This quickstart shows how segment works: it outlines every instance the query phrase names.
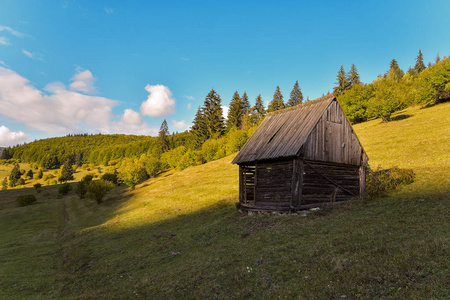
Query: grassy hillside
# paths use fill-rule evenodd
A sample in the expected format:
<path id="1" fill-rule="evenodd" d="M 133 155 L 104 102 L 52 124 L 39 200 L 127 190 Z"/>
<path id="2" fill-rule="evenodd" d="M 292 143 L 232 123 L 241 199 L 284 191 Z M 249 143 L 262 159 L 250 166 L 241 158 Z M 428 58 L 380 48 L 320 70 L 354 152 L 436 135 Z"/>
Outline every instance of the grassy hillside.
<path id="1" fill-rule="evenodd" d="M 141 299 L 156 298 L 298 298 L 325 299 L 336 298 L 359 299 L 381 298 L 412 299 L 449 298 L 450 272 L 450 181 L 449 137 L 450 121 L 450 103 L 422 110 L 412 108 L 400 113 L 393 122 L 384 124 L 377 120 L 357 125 L 355 129 L 374 167 L 381 165 L 384 169 L 395 165 L 415 169 L 417 181 L 400 189 L 391 196 L 367 202 L 355 202 L 301 216 L 242 216 L 234 208 L 238 193 L 238 168 L 230 164 L 232 156 L 179 172 L 171 171 L 149 180 L 132 191 L 124 187 L 115 187 L 104 204 L 98 205 L 86 199 L 80 200 L 72 193 L 62 199 L 56 199 L 57 186 L 46 186 L 35 205 L 20 208 L 14 207 L 14 200 L 18 193 L 27 193 L 33 190 L 0 191 L 0 229 L 0 294 L 5 298 L 41 299 L 45 298 L 86 299 L 134 298 Z"/>

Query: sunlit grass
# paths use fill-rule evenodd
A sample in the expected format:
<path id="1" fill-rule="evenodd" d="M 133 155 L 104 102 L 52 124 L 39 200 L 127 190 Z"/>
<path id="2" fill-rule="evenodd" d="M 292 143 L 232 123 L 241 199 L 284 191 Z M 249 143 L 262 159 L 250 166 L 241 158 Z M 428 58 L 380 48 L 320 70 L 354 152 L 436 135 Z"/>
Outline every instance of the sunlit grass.
<path id="1" fill-rule="evenodd" d="M 7 298 L 110 299 L 143 299 L 214 298 L 261 299 L 265 298 L 328 299 L 344 298 L 351 299 L 449 299 L 450 248 L 448 162 L 449 103 L 427 109 L 411 108 L 401 113 L 411 117 L 384 124 L 374 120 L 354 127 L 369 157 L 371 166 L 412 168 L 416 173 L 416 181 L 388 197 L 366 202 L 354 202 L 302 216 L 241 216 L 233 205 L 238 199 L 238 168 L 230 163 L 233 156 L 181 171 L 169 171 L 140 185 L 133 191 L 121 185 L 109 193 L 105 202 L 99 205 L 88 199 L 80 199 L 72 193 L 61 199 L 56 198 L 57 186 L 45 187 L 36 204 L 22 208 L 13 207 L 12 199 L 21 193 L 33 193 L 34 189 L 0 192 L 0 200 L 9 199 L 8 205 L 0 206 L 0 227 L 8 232 L 0 236 L 0 294 Z M 33 269 L 28 276 L 27 269 Z"/>

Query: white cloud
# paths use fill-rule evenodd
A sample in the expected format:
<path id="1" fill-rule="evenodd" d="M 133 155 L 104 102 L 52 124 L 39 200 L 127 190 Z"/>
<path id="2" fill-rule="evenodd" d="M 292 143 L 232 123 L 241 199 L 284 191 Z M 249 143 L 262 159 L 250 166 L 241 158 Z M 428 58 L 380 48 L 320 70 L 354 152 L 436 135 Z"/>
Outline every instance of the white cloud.
<path id="1" fill-rule="evenodd" d="M 108 132 L 112 113 L 112 109 L 118 102 L 106 98 L 86 95 L 65 89 L 64 84 L 56 82 L 48 84 L 44 89 L 48 94 L 45 94 L 30 84 L 28 80 L 10 69 L 0 67 L 0 113 L 16 121 L 21 122 L 33 129 L 49 133 L 62 133 L 86 131 L 97 131 Z"/>
<path id="2" fill-rule="evenodd" d="M 22 53 L 28 57 L 32 59 L 39 60 L 43 60 L 40 54 L 30 52 L 24 49 L 22 49 Z"/>
<path id="3" fill-rule="evenodd" d="M 193 101 L 191 100 L 195 100 L 196 99 L 192 96 L 190 96 L 184 95 L 183 97 L 187 99 Z"/>
<path id="4" fill-rule="evenodd" d="M 11 28 L 11 27 L 0 25 L 0 32 L 2 31 L 6 31 L 10 33 L 15 36 L 19 37 L 23 37 L 24 35 L 24 34 L 17 31 Z"/>
<path id="5" fill-rule="evenodd" d="M 13 132 L 7 127 L 2 125 L 1 127 L 0 125 L 0 146 L 4 147 L 11 146 L 23 143 L 28 140 L 30 136 L 21 131 L 17 132 Z"/>
<path id="6" fill-rule="evenodd" d="M 191 103 L 187 103 L 187 106 L 188 110 L 191 110 L 192 106 Z"/>
<path id="7" fill-rule="evenodd" d="M 175 99 L 172 98 L 172 93 L 169 88 L 163 85 L 151 85 L 147 84 L 145 88 L 149 93 L 147 100 L 143 102 L 140 109 L 143 116 L 158 117 L 163 117 L 175 112 Z"/>
<path id="8" fill-rule="evenodd" d="M 70 79 L 72 82 L 69 87 L 72 90 L 82 92 L 88 94 L 92 94 L 96 93 L 96 88 L 94 87 L 94 83 L 97 79 L 93 77 L 92 73 L 88 70 L 81 71 L 81 69 L 80 69 L 77 74 L 76 74 Z"/>
<path id="9" fill-rule="evenodd" d="M 105 12 L 109 15 L 111 15 L 115 12 L 114 11 L 112 8 L 108 7 L 105 6 L 104 8 Z"/>
<path id="10" fill-rule="evenodd" d="M 186 121 L 184 120 L 178 121 L 172 120 L 172 127 L 174 128 L 183 129 L 183 130 L 187 128 Z"/>
<path id="11" fill-rule="evenodd" d="M 226 118 L 227 120 L 228 113 L 229 111 L 229 107 L 227 106 L 222 106 L 223 113 L 222 114 L 225 120 Z"/>
<path id="12" fill-rule="evenodd" d="M 149 135 L 156 136 L 160 130 L 155 127 L 149 127 L 148 124 L 143 121 L 139 113 L 131 109 L 125 109 L 120 121 L 116 122 L 112 122 L 111 128 L 114 133 L 126 134 L 143 135 Z"/>
<path id="13" fill-rule="evenodd" d="M 10 45 L 9 40 L 5 37 L 0 37 L 0 45 L 4 45 L 5 46 Z"/>

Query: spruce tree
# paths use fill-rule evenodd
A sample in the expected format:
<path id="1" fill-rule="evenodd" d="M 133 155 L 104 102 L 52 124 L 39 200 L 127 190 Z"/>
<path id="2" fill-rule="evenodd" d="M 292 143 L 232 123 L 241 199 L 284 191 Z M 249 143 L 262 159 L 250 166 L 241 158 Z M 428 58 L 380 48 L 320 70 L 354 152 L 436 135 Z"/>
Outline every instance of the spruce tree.
<path id="1" fill-rule="evenodd" d="M 390 68 L 386 76 L 387 80 L 392 83 L 397 83 L 401 80 L 404 75 L 404 73 L 400 68 L 396 60 L 395 59 L 391 59 L 393 60 L 390 63 Z"/>
<path id="2" fill-rule="evenodd" d="M 13 186 L 16 184 L 17 180 L 21 178 L 21 176 L 20 167 L 18 163 L 16 163 L 11 171 L 9 178 L 10 184 L 10 185 L 13 184 Z"/>
<path id="3" fill-rule="evenodd" d="M 158 136 L 158 149 L 161 154 L 169 150 L 169 130 L 168 125 L 165 119 L 164 120 L 161 125 Z"/>
<path id="4" fill-rule="evenodd" d="M 299 87 L 298 80 L 297 80 L 293 87 L 293 88 L 290 94 L 290 98 L 287 104 L 287 107 L 290 107 L 303 103 L 303 96 L 300 88 Z"/>
<path id="5" fill-rule="evenodd" d="M 204 118 L 207 139 L 222 136 L 225 130 L 223 114 L 220 97 L 218 93 L 212 89 L 205 98 L 204 105 L 202 109 L 202 114 Z"/>
<path id="6" fill-rule="evenodd" d="M 58 180 L 61 182 L 65 182 L 74 179 L 73 174 L 74 172 L 72 167 L 69 162 L 68 160 L 63 166 L 61 171 L 61 175 Z"/>
<path id="7" fill-rule="evenodd" d="M 255 101 L 255 105 L 252 109 L 251 113 L 250 118 L 252 125 L 256 125 L 259 122 L 265 117 L 266 113 L 261 96 L 261 94 L 260 94 L 256 97 Z"/>
<path id="8" fill-rule="evenodd" d="M 423 60 L 423 55 L 420 49 L 418 55 L 416 59 L 416 63 L 414 67 L 414 72 L 417 74 L 421 72 L 426 68 L 424 63 Z"/>
<path id="9" fill-rule="evenodd" d="M 206 127 L 206 125 L 202 111 L 203 110 L 199 107 L 197 111 L 196 115 L 193 121 L 193 125 L 191 130 L 193 137 L 193 142 L 196 147 L 200 147 L 207 138 Z"/>
<path id="10" fill-rule="evenodd" d="M 241 127 L 244 115 L 244 111 L 243 110 L 244 106 L 237 90 L 234 94 L 232 99 L 230 103 L 227 121 L 226 122 L 226 126 L 227 130 L 229 130 L 233 127 L 239 128 Z"/>
<path id="11" fill-rule="evenodd" d="M 349 88 L 348 89 L 356 85 L 361 85 L 360 77 L 357 70 L 356 66 L 353 64 L 352 63 L 351 69 L 348 73 L 347 78 L 348 83 L 348 87 L 345 89 Z"/>
<path id="12" fill-rule="evenodd" d="M 250 103 L 247 95 L 245 90 L 244 93 L 241 99 L 242 107 L 243 114 L 244 116 L 249 113 L 250 109 L 251 108 Z"/>
<path id="13" fill-rule="evenodd" d="M 435 61 L 436 65 L 439 61 L 440 62 L 441 59 L 439 55 L 439 53 L 438 51 Z"/>
<path id="14" fill-rule="evenodd" d="M 283 101 L 283 97 L 281 93 L 280 88 L 278 85 L 274 94 L 273 99 L 269 104 L 268 108 L 268 112 L 271 112 L 283 109 L 285 108 L 285 105 Z"/>
<path id="15" fill-rule="evenodd" d="M 337 78 L 337 82 L 335 83 L 338 86 L 334 87 L 333 92 L 337 97 L 341 95 L 347 88 L 349 84 L 348 81 L 347 75 L 344 69 L 343 65 L 341 65 L 340 69 L 338 72 Z"/>

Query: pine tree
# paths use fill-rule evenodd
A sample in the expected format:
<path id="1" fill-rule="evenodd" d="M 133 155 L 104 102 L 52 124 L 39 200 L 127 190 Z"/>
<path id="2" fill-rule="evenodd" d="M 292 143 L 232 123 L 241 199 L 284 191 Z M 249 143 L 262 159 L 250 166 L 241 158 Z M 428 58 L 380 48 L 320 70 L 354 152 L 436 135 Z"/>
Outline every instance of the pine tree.
<path id="1" fill-rule="evenodd" d="M 357 70 L 356 66 L 353 64 L 352 63 L 351 70 L 348 72 L 347 76 L 347 78 L 348 86 L 345 88 L 348 89 L 356 85 L 361 85 L 360 77 Z"/>
<path id="2" fill-rule="evenodd" d="M 220 97 L 218 93 L 212 89 L 208 94 L 205 99 L 203 109 L 202 107 L 202 112 L 204 119 L 206 131 L 206 135 L 207 139 L 222 136 L 225 130 L 223 112 L 221 105 L 221 101 Z"/>
<path id="3" fill-rule="evenodd" d="M 391 63 L 390 61 L 390 68 L 386 76 L 387 80 L 391 82 L 392 83 L 397 83 L 401 80 L 404 75 L 404 73 L 400 68 L 396 60 L 395 59 L 392 59 Z"/>
<path id="4" fill-rule="evenodd" d="M 268 112 L 271 112 L 283 109 L 285 108 L 285 105 L 283 101 L 283 97 L 281 93 L 280 88 L 278 85 L 274 94 L 273 99 L 269 104 L 268 108 Z"/>
<path id="5" fill-rule="evenodd" d="M 297 80 L 290 94 L 290 98 L 287 104 L 287 107 L 289 107 L 297 105 L 303 103 L 303 96 L 300 88 L 299 87 L 298 80 Z"/>
<path id="6" fill-rule="evenodd" d="M 338 86 L 334 87 L 333 92 L 337 97 L 341 95 L 348 87 L 349 84 L 348 81 L 347 75 L 344 69 L 343 65 L 341 65 L 340 69 L 338 72 L 337 78 L 337 82 L 335 83 Z"/>
<path id="7" fill-rule="evenodd" d="M 10 184 L 10 185 L 13 184 L 12 186 L 14 186 L 16 184 L 17 180 L 21 178 L 20 165 L 16 163 L 11 171 L 9 178 Z"/>
<path id="8" fill-rule="evenodd" d="M 7 190 L 8 186 L 8 181 L 6 176 L 2 182 L 2 190 Z"/>
<path id="9" fill-rule="evenodd" d="M 416 59 L 416 63 L 414 67 L 414 72 L 417 74 L 421 72 L 426 68 L 424 63 L 423 60 L 423 55 L 420 49 L 418 55 Z"/>
<path id="10" fill-rule="evenodd" d="M 206 126 L 203 114 L 202 113 L 202 109 L 199 107 L 197 111 L 196 115 L 193 121 L 193 125 L 191 131 L 193 135 L 193 142 L 196 147 L 200 147 L 203 143 L 207 139 Z"/>
<path id="11" fill-rule="evenodd" d="M 244 116 L 249 113 L 250 107 L 251 109 L 250 103 L 247 95 L 245 90 L 244 93 L 241 99 L 242 107 L 243 114 Z"/>
<path id="12" fill-rule="evenodd" d="M 243 110 L 244 106 L 237 90 L 234 94 L 229 107 L 228 117 L 226 123 L 227 130 L 229 130 L 233 127 L 239 128 L 241 127 L 244 115 L 244 111 Z"/>
<path id="13" fill-rule="evenodd" d="M 438 51 L 435 61 L 436 65 L 439 61 L 440 62 L 441 59 L 439 55 L 439 53 Z"/>
<path id="14" fill-rule="evenodd" d="M 160 153 L 161 154 L 169 150 L 169 130 L 168 125 L 165 119 L 164 120 L 161 125 L 158 136 L 158 150 Z"/>
<path id="15" fill-rule="evenodd" d="M 251 113 L 250 118 L 252 125 L 256 125 L 259 122 L 265 117 L 266 113 L 261 96 L 261 94 L 260 94 L 256 97 L 255 101 L 255 105 L 252 109 Z"/>
<path id="16" fill-rule="evenodd" d="M 63 166 L 61 171 L 61 175 L 58 180 L 61 182 L 65 182 L 74 179 L 73 174 L 74 172 L 72 167 L 69 162 L 68 160 Z"/>

